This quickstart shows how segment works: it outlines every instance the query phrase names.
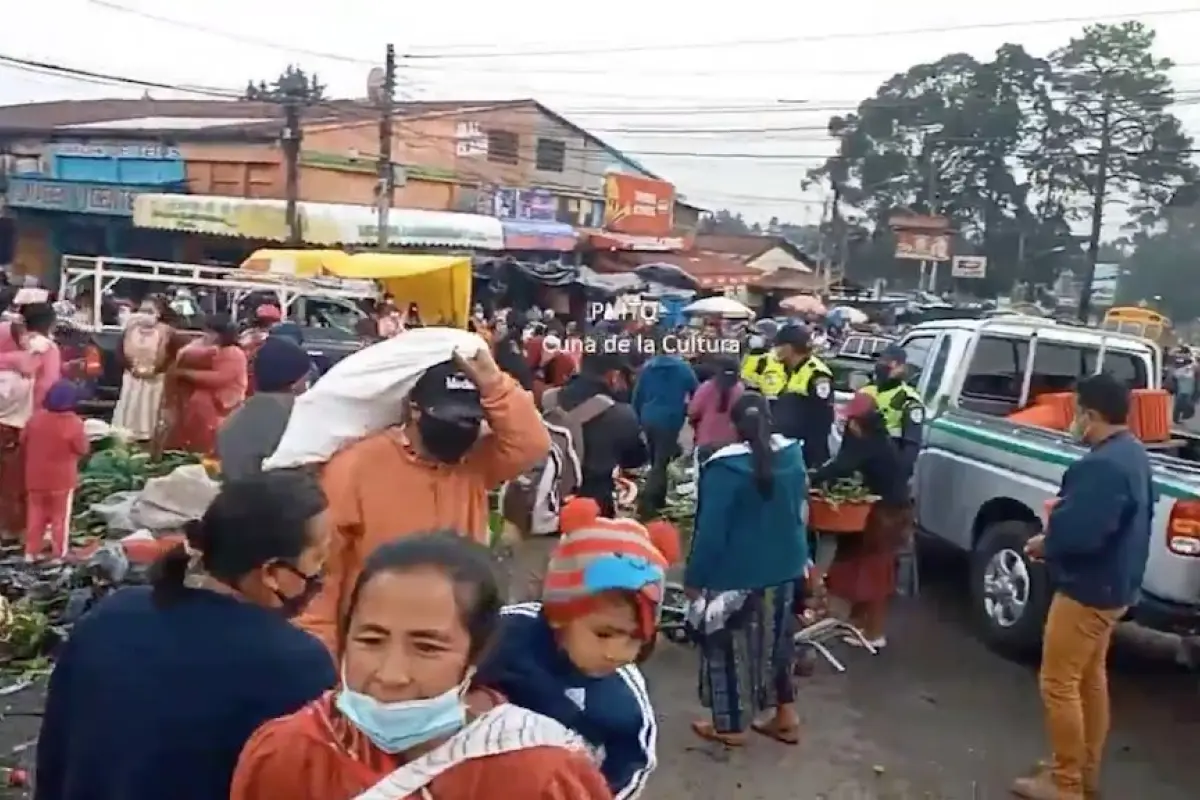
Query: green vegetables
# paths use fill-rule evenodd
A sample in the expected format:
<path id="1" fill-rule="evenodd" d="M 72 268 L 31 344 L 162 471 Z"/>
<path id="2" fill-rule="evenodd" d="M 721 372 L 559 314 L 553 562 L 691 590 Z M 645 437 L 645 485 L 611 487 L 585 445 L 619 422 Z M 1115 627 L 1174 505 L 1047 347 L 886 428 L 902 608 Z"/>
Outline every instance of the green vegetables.
<path id="1" fill-rule="evenodd" d="M 117 493 L 141 490 L 150 479 L 167 475 L 183 465 L 200 463 L 200 458 L 194 454 L 180 451 L 166 451 L 159 460 L 152 460 L 150 453 L 135 445 L 110 438 L 97 443 L 81 471 L 73 502 L 72 530 L 77 534 L 104 535 L 104 522 L 89 511 L 90 507 Z"/>
<path id="2" fill-rule="evenodd" d="M 840 479 L 832 483 L 813 487 L 809 490 L 811 496 L 834 506 L 846 504 L 867 504 L 875 502 L 878 498 L 870 493 L 864 485 L 860 474 L 856 473 L 850 477 Z"/>
<path id="3" fill-rule="evenodd" d="M 23 660 L 37 656 L 41 651 L 42 645 L 50 631 L 50 620 L 44 612 L 38 609 L 30 598 L 23 598 L 11 603 L 0 596 L 0 662 Z"/>

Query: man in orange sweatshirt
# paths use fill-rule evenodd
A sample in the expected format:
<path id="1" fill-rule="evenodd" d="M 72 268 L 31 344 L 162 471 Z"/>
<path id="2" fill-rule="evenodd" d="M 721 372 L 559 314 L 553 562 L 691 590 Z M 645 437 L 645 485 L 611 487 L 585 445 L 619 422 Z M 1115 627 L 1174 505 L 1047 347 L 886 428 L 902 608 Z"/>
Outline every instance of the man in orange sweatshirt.
<path id="1" fill-rule="evenodd" d="M 487 543 L 489 535 L 488 492 L 517 477 L 547 455 L 550 439 L 531 394 L 498 368 L 487 347 L 472 358 L 458 356 L 427 371 L 414 387 L 400 425 L 369 437 L 339 452 L 324 466 L 321 481 L 328 499 L 332 532 L 324 587 L 297 622 L 334 649 L 336 622 L 367 554 L 386 541 L 414 533 L 450 529 Z"/>

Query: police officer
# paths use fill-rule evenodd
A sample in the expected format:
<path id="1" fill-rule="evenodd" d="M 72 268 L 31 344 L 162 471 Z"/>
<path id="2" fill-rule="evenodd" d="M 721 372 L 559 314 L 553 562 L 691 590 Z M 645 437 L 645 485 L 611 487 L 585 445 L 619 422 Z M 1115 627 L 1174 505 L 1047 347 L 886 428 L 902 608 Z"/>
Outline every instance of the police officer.
<path id="1" fill-rule="evenodd" d="M 812 469 L 825 463 L 829 457 L 828 439 L 834 420 L 832 371 L 814 354 L 811 334 L 807 326 L 791 325 L 780 330 L 775 341 L 775 350 L 783 382 L 782 389 L 771 407 L 777 433 L 788 437 L 802 440 L 806 464 Z"/>
<path id="2" fill-rule="evenodd" d="M 783 371 L 782 366 L 773 355 L 769 346 L 769 339 L 761 333 L 753 333 L 747 341 L 748 352 L 741 362 L 739 377 L 747 387 L 763 394 L 770 399 L 778 395 L 783 386 Z"/>
<path id="3" fill-rule="evenodd" d="M 888 431 L 900 450 L 903 462 L 910 475 L 921 445 L 923 428 L 926 416 L 926 409 L 918 392 L 906 382 L 906 353 L 900 346 L 892 344 L 888 346 L 879 356 L 875 365 L 873 382 L 861 391 L 872 397 L 885 422 Z"/>

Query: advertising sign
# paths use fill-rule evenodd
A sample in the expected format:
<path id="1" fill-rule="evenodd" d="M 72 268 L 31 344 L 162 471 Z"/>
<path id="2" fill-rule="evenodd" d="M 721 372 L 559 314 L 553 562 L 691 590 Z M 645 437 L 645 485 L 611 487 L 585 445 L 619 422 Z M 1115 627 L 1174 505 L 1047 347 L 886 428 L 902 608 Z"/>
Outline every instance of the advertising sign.
<path id="1" fill-rule="evenodd" d="M 895 257 L 901 259 L 941 262 L 949 261 L 951 257 L 950 252 L 950 233 L 935 233 L 913 230 L 898 230 L 894 232 L 896 243 Z"/>
<path id="2" fill-rule="evenodd" d="M 674 187 L 668 183 L 638 176 L 610 173 L 605 177 L 605 198 L 606 202 L 604 226 L 609 231 L 626 234 L 660 237 L 668 235 L 673 228 Z"/>
<path id="3" fill-rule="evenodd" d="M 285 204 L 281 201 L 270 201 L 177 195 L 143 195 L 136 200 L 134 206 L 134 225 L 141 227 L 228 236 L 283 241 L 289 238 Z"/>
<path id="4" fill-rule="evenodd" d="M 952 261 L 951 274 L 952 278 L 982 279 L 986 277 L 987 258 L 983 256 L 955 256 Z"/>
<path id="5" fill-rule="evenodd" d="M 557 198 L 550 190 L 537 189 L 501 188 L 494 191 L 492 195 L 493 208 L 492 215 L 502 220 L 538 222 L 555 222 L 559 205 Z"/>
<path id="6" fill-rule="evenodd" d="M 108 184 L 51 180 L 20 177 L 13 177 L 8 180 L 7 204 L 14 208 L 24 208 L 71 213 L 132 217 L 135 198 L 142 192 L 133 188 Z"/>

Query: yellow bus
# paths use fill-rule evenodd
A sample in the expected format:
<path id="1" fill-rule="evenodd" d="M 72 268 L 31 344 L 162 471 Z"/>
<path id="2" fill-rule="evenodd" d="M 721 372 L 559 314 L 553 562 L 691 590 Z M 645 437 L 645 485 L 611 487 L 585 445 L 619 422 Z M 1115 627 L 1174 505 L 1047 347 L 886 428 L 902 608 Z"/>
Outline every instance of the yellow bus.
<path id="1" fill-rule="evenodd" d="M 1141 336 L 1160 344 L 1166 344 L 1170 334 L 1171 322 L 1169 318 L 1151 309 L 1142 307 L 1115 307 L 1108 310 L 1103 321 L 1103 327 L 1109 330 Z"/>

